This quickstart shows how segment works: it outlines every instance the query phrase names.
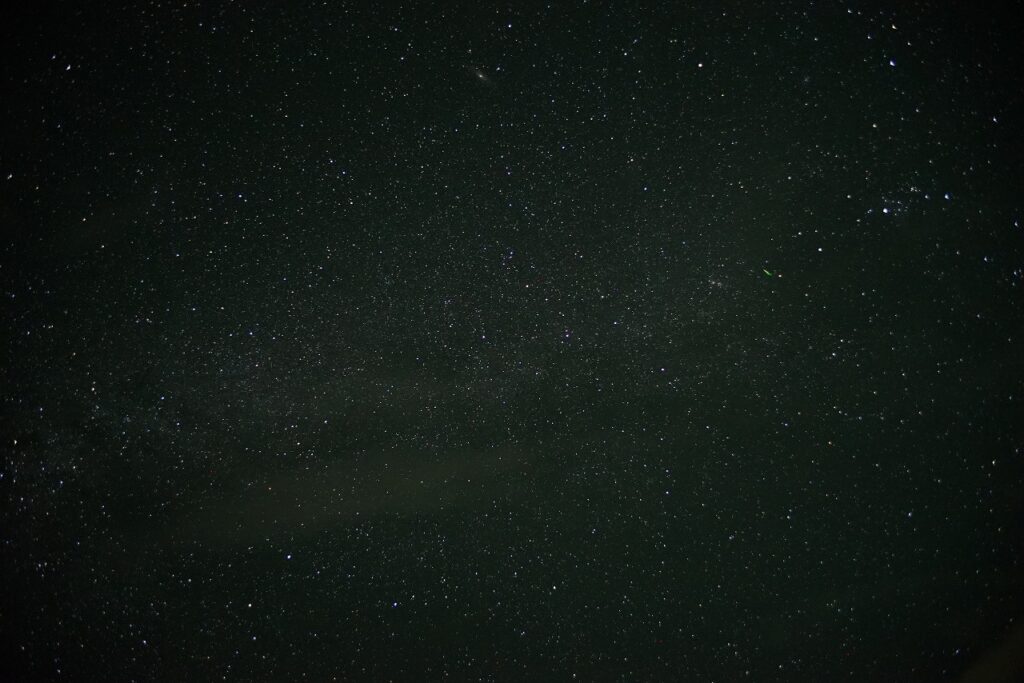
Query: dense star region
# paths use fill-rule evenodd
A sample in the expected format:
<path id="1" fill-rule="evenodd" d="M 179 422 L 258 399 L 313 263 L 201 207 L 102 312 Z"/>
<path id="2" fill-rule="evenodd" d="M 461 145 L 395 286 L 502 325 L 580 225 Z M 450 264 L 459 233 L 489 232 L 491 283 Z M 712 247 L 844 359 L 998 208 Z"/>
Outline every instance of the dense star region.
<path id="1" fill-rule="evenodd" d="M 1024 72 L 1015 4 L 790 2 L 660 3 L 102 2 L 30 3 L 0 19 L 0 279 L 3 363 L 0 367 L 0 679 L 15 681 L 431 681 L 948 681 L 1011 680 L 1024 670 L 1024 497 Z"/>

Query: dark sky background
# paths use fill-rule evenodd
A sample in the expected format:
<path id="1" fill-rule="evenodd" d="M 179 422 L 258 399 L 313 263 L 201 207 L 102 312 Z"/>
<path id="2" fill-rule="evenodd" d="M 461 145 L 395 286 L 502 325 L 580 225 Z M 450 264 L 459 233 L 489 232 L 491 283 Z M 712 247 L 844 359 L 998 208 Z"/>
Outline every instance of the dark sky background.
<path id="1" fill-rule="evenodd" d="M 771 0 L 717 3 L 313 3 L 45 2 L 0 20 L 0 285 L 3 291 L 0 444 L 0 671 L 4 680 L 598 680 L 905 681 L 1010 680 L 1024 606 L 1024 72 L 1015 2 L 982 12 L 965 3 L 800 3 Z"/>

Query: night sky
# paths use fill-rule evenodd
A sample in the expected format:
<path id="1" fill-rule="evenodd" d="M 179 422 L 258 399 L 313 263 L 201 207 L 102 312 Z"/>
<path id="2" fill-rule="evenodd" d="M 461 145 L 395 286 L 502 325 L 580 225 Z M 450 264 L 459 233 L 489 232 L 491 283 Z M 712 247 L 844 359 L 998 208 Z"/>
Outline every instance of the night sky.
<path id="1" fill-rule="evenodd" d="M 0 680 L 40 680 L 929 681 L 1013 680 L 1014 648 L 1024 649 L 1024 67 L 1014 3 L 981 12 L 966 3 L 653 3 L 143 2 L 31 3 L 0 18 L 0 340 Z"/>

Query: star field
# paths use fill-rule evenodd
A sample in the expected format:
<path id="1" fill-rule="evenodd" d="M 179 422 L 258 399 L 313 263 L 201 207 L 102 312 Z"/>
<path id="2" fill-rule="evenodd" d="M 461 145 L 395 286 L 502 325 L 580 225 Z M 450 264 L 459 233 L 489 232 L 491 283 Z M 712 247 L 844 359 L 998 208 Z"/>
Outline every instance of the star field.
<path id="1" fill-rule="evenodd" d="M 1024 192 L 1021 26 L 1011 2 L 986 11 L 937 3 L 826 5 L 799 2 L 558 4 L 146 3 L 135 6 L 87 2 L 32 6 L 1 21 L 0 274 L 4 363 L 0 377 L 0 543 L 3 551 L 0 678 L 12 680 L 583 680 L 644 681 L 1013 680 L 1020 672 L 1024 448 Z"/>

